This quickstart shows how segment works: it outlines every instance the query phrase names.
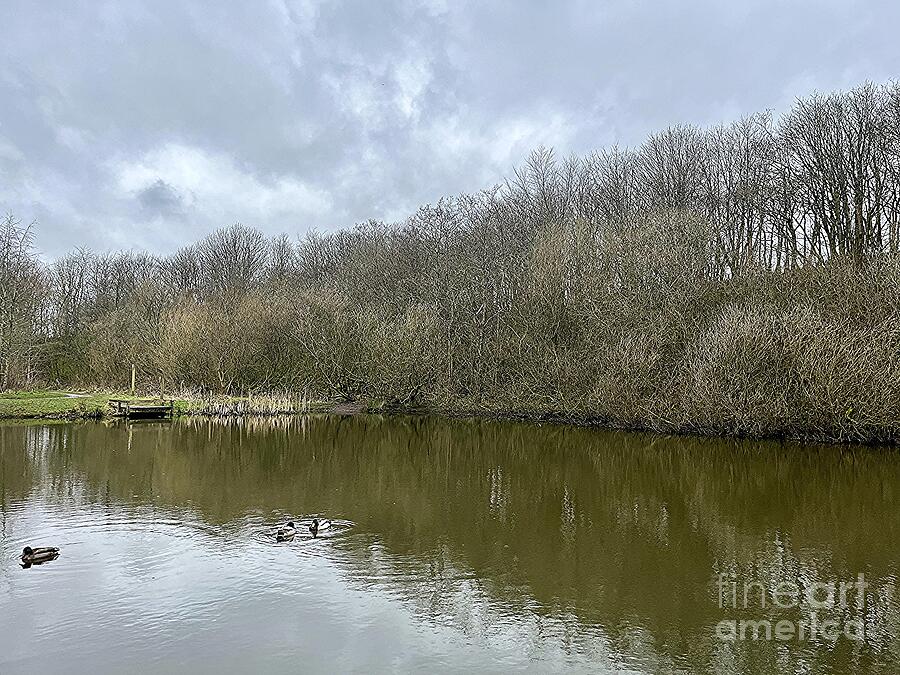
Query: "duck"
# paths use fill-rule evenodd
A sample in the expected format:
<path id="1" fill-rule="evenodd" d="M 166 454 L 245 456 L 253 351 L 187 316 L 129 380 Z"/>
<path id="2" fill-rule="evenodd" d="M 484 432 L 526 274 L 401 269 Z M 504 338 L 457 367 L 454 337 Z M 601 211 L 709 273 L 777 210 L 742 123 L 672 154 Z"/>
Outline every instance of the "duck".
<path id="1" fill-rule="evenodd" d="M 326 519 L 321 520 L 317 519 L 313 519 L 312 523 L 310 524 L 309 529 L 313 537 L 316 537 L 319 532 L 325 530 L 329 529 L 331 526 L 331 521 Z"/>
<path id="2" fill-rule="evenodd" d="M 59 548 L 53 547 L 43 547 L 33 548 L 27 545 L 23 550 L 21 558 L 23 565 L 29 566 L 32 564 L 39 564 L 53 560 L 57 558 L 59 554 Z"/>
<path id="3" fill-rule="evenodd" d="M 289 521 L 284 525 L 279 527 L 276 532 L 276 541 L 282 542 L 285 541 L 290 541 L 296 535 L 296 528 L 293 521 Z"/>

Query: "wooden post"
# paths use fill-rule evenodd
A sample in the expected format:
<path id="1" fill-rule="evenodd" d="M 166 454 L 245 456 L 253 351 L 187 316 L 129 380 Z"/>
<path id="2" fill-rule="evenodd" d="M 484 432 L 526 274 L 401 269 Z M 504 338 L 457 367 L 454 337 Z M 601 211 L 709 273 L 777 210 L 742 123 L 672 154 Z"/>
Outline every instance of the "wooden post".
<path id="1" fill-rule="evenodd" d="M 131 386 L 130 391 L 132 397 L 135 393 L 136 373 L 136 369 L 135 364 L 132 364 L 131 369 Z"/>

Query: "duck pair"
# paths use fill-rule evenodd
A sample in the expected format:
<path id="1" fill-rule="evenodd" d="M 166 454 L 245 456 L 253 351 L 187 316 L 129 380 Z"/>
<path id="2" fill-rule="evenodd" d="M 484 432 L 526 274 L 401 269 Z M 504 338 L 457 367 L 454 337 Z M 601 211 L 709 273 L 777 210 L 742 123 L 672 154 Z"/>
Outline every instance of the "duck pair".
<path id="1" fill-rule="evenodd" d="M 297 533 L 297 529 L 293 521 L 290 521 L 276 530 L 276 541 L 282 542 L 292 540 Z M 320 521 L 319 519 L 314 519 L 308 528 L 313 537 L 317 537 L 318 533 L 331 528 L 331 521 L 324 519 Z"/>

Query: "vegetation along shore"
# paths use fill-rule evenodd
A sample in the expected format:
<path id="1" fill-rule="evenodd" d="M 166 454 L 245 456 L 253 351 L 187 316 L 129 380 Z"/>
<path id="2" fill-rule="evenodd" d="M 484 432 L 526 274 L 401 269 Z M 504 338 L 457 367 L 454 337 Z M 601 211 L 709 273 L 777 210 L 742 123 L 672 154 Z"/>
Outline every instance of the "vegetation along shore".
<path id="1" fill-rule="evenodd" d="M 96 253 L 81 249 L 48 263 L 31 248 L 31 228 L 11 214 L 0 224 L 0 389 L 29 391 L 46 387 L 127 390 L 133 363 L 140 386 L 201 390 L 228 397 L 248 391 L 304 392 L 304 399 L 324 401 L 382 401 L 390 409 L 457 411 L 583 421 L 663 431 L 893 443 L 900 433 L 900 85 L 892 84 L 805 98 L 777 120 L 764 113 L 716 128 L 671 127 L 633 149 L 609 148 L 586 157 L 559 158 L 541 148 L 504 184 L 480 193 L 445 198 L 399 223 L 366 222 L 351 229 L 292 241 L 236 224 L 166 258 L 138 252 Z M 76 399 L 21 393 L 0 398 L 0 416 L 24 410 L 102 409 L 100 394 Z"/>
<path id="2" fill-rule="evenodd" d="M 212 417 L 287 415 L 314 413 L 340 412 L 344 411 L 340 404 L 311 400 L 301 396 L 283 394 L 275 395 L 248 395 L 242 396 L 214 395 L 205 396 L 182 392 L 172 397 L 164 396 L 135 396 L 126 392 L 95 391 L 85 392 L 42 390 L 10 391 L 0 393 L 0 419 L 99 419 L 108 418 L 115 415 L 115 410 L 110 404 L 110 400 L 131 401 L 138 403 L 165 402 L 175 416 L 192 415 Z"/>

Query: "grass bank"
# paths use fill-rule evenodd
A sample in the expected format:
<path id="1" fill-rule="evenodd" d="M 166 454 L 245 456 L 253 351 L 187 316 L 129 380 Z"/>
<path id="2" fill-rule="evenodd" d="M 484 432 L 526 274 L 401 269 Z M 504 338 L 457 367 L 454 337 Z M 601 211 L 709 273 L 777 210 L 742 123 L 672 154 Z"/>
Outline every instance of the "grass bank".
<path id="1" fill-rule="evenodd" d="M 100 418 L 105 413 L 109 399 L 114 394 L 94 392 L 88 393 L 64 391 L 43 390 L 41 391 L 10 391 L 0 393 L 0 418 L 7 419 L 52 418 Z"/>
<path id="2" fill-rule="evenodd" d="M 153 396 L 132 396 L 126 392 L 104 391 L 32 390 L 0 392 L 0 419 L 102 419 L 110 416 L 109 399 L 149 400 Z M 170 398 L 174 400 L 176 416 L 189 415 L 224 417 L 251 415 L 256 416 L 298 414 L 316 412 L 328 412 L 340 408 L 336 404 L 309 399 L 301 395 L 227 396 L 206 397 L 183 393 Z"/>

